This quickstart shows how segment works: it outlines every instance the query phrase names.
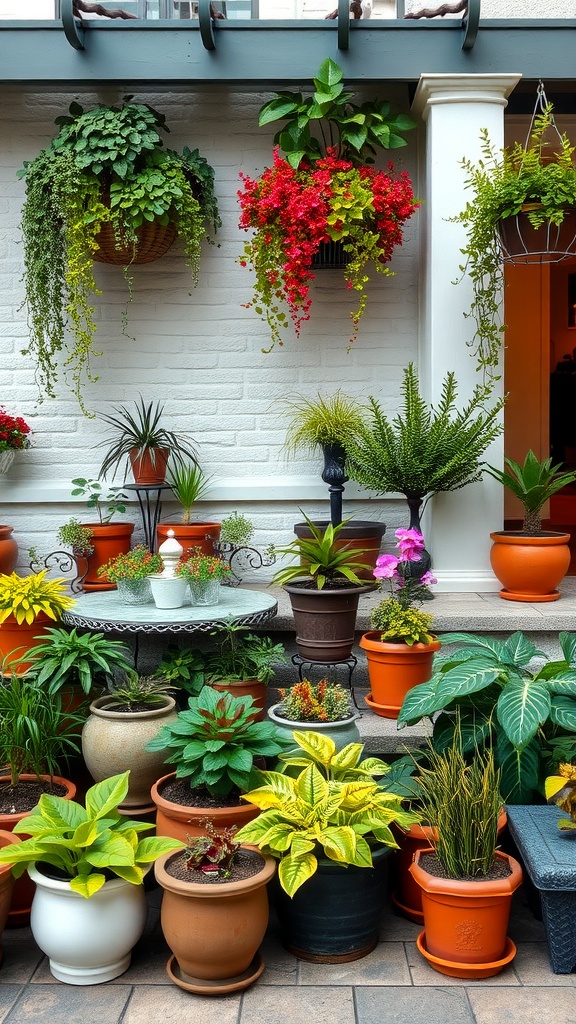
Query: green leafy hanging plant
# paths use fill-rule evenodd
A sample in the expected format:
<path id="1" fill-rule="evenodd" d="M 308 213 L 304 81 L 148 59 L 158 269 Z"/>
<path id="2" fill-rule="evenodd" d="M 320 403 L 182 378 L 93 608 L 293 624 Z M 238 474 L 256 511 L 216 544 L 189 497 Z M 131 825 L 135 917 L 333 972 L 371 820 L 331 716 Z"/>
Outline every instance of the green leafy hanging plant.
<path id="1" fill-rule="evenodd" d="M 156 222 L 165 227 L 173 224 L 182 244 L 195 284 L 198 277 L 201 245 L 210 223 L 215 231 L 221 223 L 214 191 L 214 171 L 197 150 L 183 149 L 182 154 L 164 148 L 160 130 L 168 131 L 164 115 L 145 104 L 128 103 L 118 107 L 99 105 L 89 112 L 72 102 L 69 115 L 56 118 L 60 134 L 33 160 L 25 163 L 18 176 L 26 179 L 26 194 L 21 223 L 24 246 L 24 274 L 30 341 L 23 354 L 31 354 L 36 362 L 36 380 L 42 394 L 54 398 L 59 374 L 59 353 L 63 354 L 63 376 L 86 414 L 81 388 L 85 382 L 98 380 L 90 367 L 95 329 L 93 297 L 101 294 L 94 279 L 93 259 L 98 257 L 102 228 L 111 227 L 114 244 L 130 284 L 129 267 L 137 258 L 139 238 L 146 226 Z"/>

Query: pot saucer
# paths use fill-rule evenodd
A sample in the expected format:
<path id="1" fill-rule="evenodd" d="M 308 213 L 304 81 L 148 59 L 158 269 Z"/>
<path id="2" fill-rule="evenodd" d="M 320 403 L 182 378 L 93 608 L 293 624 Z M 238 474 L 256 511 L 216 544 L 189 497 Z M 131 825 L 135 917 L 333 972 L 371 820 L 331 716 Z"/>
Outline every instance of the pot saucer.
<path id="1" fill-rule="evenodd" d="M 416 942 L 419 951 L 436 971 L 448 976 L 466 979 L 487 978 L 497 974 L 514 959 L 517 949 L 513 941 L 507 936 L 504 955 L 499 961 L 484 963 L 468 963 L 448 961 L 432 955 L 425 947 L 425 930 L 418 935 Z"/>
<path id="2" fill-rule="evenodd" d="M 400 710 L 400 706 L 391 706 L 378 704 L 373 700 L 371 692 L 364 697 L 364 698 L 367 705 L 376 715 L 391 719 L 397 719 Z"/>
<path id="3" fill-rule="evenodd" d="M 511 592 L 505 589 L 499 590 L 499 596 L 505 600 L 528 603 L 545 603 L 555 601 L 560 598 L 560 591 L 556 590 L 544 595 L 533 595 Z"/>
<path id="4" fill-rule="evenodd" d="M 406 918 L 418 924 L 423 924 L 424 920 L 424 916 L 423 912 L 405 905 L 401 903 L 397 896 L 396 891 L 391 892 L 391 899 L 396 909 Z"/>
<path id="5" fill-rule="evenodd" d="M 199 995 L 222 995 L 245 989 L 255 981 L 263 972 L 265 965 L 262 954 L 258 951 L 246 971 L 239 975 L 227 978 L 206 980 L 185 974 L 181 969 L 174 955 L 169 958 L 166 967 L 167 972 L 172 982 L 182 989 Z"/>

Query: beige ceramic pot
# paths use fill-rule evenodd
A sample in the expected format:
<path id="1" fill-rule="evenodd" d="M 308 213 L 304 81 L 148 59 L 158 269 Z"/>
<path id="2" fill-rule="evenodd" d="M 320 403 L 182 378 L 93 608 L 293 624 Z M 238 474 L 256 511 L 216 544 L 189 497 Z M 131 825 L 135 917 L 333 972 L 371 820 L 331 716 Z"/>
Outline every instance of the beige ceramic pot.
<path id="1" fill-rule="evenodd" d="M 154 806 L 150 794 L 151 787 L 164 772 L 164 752 L 152 752 L 145 750 L 146 744 L 155 737 L 161 727 L 176 719 L 177 715 L 174 698 L 166 696 L 162 707 L 144 711 L 128 712 L 109 709 L 110 695 L 106 695 L 94 701 L 90 706 L 90 715 L 82 730 L 82 751 L 88 770 L 95 781 L 99 782 L 111 776 L 130 770 L 128 793 L 119 810 L 129 815 L 154 811 Z"/>

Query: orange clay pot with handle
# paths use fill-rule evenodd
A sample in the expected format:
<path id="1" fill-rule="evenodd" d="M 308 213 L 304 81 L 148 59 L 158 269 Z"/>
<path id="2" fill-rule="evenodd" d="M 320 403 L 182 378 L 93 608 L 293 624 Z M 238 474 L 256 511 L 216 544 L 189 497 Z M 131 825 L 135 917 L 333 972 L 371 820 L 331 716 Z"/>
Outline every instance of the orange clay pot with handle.
<path id="1" fill-rule="evenodd" d="M 380 640 L 381 631 L 370 631 L 362 636 L 359 643 L 366 653 L 370 685 L 370 693 L 365 699 L 369 707 L 379 716 L 393 719 L 397 718 L 407 692 L 415 686 L 429 680 L 432 674 L 433 655 L 442 647 L 440 641 L 434 641 L 428 644 L 416 643 L 411 646 L 403 643 L 384 642 Z"/>

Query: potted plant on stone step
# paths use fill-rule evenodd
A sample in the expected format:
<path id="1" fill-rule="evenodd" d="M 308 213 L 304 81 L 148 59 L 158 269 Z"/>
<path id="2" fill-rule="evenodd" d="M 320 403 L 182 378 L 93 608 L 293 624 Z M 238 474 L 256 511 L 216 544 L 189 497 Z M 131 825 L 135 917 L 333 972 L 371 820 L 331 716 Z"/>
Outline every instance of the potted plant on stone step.
<path id="1" fill-rule="evenodd" d="M 284 946 L 301 959 L 334 964 L 354 960 L 369 954 L 378 941 L 382 913 L 387 896 L 387 857 L 397 845 L 390 827 L 395 823 L 406 829 L 418 816 L 402 808 L 399 797 L 386 791 L 385 778 L 388 766 L 378 758 L 362 758 L 363 744 L 349 744 L 338 752 L 332 739 L 307 730 L 293 735 L 300 750 L 280 757 L 288 769 L 299 768 L 297 778 L 275 771 L 262 772 L 263 783 L 244 797 L 261 808 L 261 814 L 238 831 L 237 841 L 253 844 L 279 861 L 276 902 Z"/>
<path id="2" fill-rule="evenodd" d="M 276 758 L 289 744 L 270 721 L 258 721 L 259 710 L 250 697 L 235 697 L 228 693 L 219 693 L 205 685 L 198 696 L 189 698 L 187 708 L 179 713 L 176 721 L 161 728 L 156 737 L 147 744 L 146 750 L 163 752 L 165 764 L 175 766 L 175 771 L 159 779 L 152 788 L 151 795 L 157 809 L 157 833 L 185 840 L 188 835 L 204 834 L 199 822 L 209 816 L 218 830 L 247 822 L 258 813 L 257 808 L 242 801 L 241 795 L 254 784 L 256 766 L 266 758 Z"/>
<path id="3" fill-rule="evenodd" d="M 541 460 L 529 449 L 522 465 L 507 457 L 504 471 L 489 465 L 485 471 L 509 489 L 521 501 L 524 511 L 522 529 L 518 531 L 497 531 L 490 534 L 493 543 L 490 554 L 491 565 L 496 576 L 503 585 L 499 595 L 506 600 L 524 602 L 552 602 L 560 597 L 558 585 L 568 570 L 570 562 L 569 533 L 542 530 L 541 514 L 544 505 L 553 495 L 576 480 L 576 471 L 562 472 L 562 464 L 553 465 L 551 457 Z"/>
<path id="4" fill-rule="evenodd" d="M 298 558 L 299 564 L 281 568 L 273 577 L 273 582 L 281 585 L 289 595 L 295 622 L 298 653 L 304 662 L 333 664 L 349 659 L 352 650 L 357 613 L 360 596 L 374 589 L 374 584 L 369 584 L 359 577 L 358 572 L 370 568 L 362 559 L 362 552 L 350 544 L 339 544 L 340 534 L 348 519 L 334 528 L 331 523 L 324 529 L 317 527 L 304 515 L 311 536 L 298 538 L 285 547 L 275 548 L 275 554 L 287 555 L 293 559 Z"/>
<path id="5" fill-rule="evenodd" d="M 23 577 L 14 572 L 10 574 L 0 574 L 0 672 L 10 671 L 12 663 L 18 662 L 18 672 L 25 672 L 28 666 L 23 657 L 35 644 L 41 640 L 49 623 L 60 620 L 63 612 L 72 607 L 76 601 L 66 593 L 66 581 L 62 578 L 48 578 L 46 569 Z"/>
<path id="6" fill-rule="evenodd" d="M 321 451 L 324 462 L 321 478 L 329 486 L 330 502 L 330 521 L 334 527 L 342 523 L 342 502 L 344 486 L 348 479 L 346 472 L 346 450 L 343 438 L 356 436 L 364 422 L 366 410 L 358 401 L 338 391 L 332 395 L 324 397 L 318 394 L 316 399 L 309 399 L 302 396 L 288 403 L 290 421 L 286 437 L 285 447 L 289 455 L 295 455 L 300 449 L 315 454 Z M 384 523 L 352 519 L 346 523 L 340 532 L 340 540 L 362 551 L 363 560 L 374 566 L 386 528 Z M 310 532 L 306 523 L 297 523 L 294 528 L 297 537 L 310 537 Z M 328 524 L 328 520 L 313 520 L 315 526 L 325 529 Z M 363 578 L 371 579 L 371 570 L 360 570 L 359 575 Z"/>
<path id="7" fill-rule="evenodd" d="M 259 126 L 266 126 L 278 121 L 286 122 L 275 137 L 274 163 L 255 180 L 242 173 L 242 188 L 238 195 L 241 208 L 240 228 L 256 232 L 245 245 L 241 265 L 250 265 L 255 274 L 253 307 L 270 329 L 271 345 L 283 344 L 282 333 L 291 321 L 298 338 L 303 323 L 309 319 L 311 302 L 308 290 L 315 275 L 315 259 L 324 245 L 341 250 L 339 262 L 334 262 L 333 250 L 326 265 L 344 268 L 345 285 L 358 293 L 358 308 L 351 313 L 352 327 L 349 344 L 355 340 L 361 315 L 367 303 L 366 281 L 368 264 L 378 273 L 388 277 L 393 273 L 388 265 L 396 246 L 402 244 L 404 225 L 418 207 L 407 172 L 392 177 L 392 164 L 386 172 L 371 166 L 378 151 L 406 146 L 404 133 L 415 126 L 411 118 L 404 114 L 391 115 L 389 102 L 376 100 L 356 105 L 351 94 L 344 89 L 342 69 L 330 58 L 325 59 L 314 79 L 314 96 L 303 97 L 301 93 L 280 92 L 260 109 Z"/>
<path id="8" fill-rule="evenodd" d="M 124 480 L 130 464 L 136 486 L 154 486 L 164 483 L 170 456 L 177 465 L 188 459 L 196 465 L 196 454 L 193 443 L 185 436 L 162 425 L 164 403 L 147 401 L 140 395 L 133 410 L 125 405 L 115 408 L 111 414 L 100 413 L 99 417 L 111 428 L 109 434 L 99 444 L 107 448 L 98 474 L 100 480 L 109 473 L 114 474 L 125 466 Z"/>
<path id="9" fill-rule="evenodd" d="M 522 881 L 522 869 L 515 859 L 497 850 L 499 817 L 501 813 L 500 772 L 496 769 L 493 750 L 476 751 L 468 764 L 459 745 L 455 742 L 440 753 L 431 746 L 427 753 L 428 767 L 418 767 L 417 780 L 420 786 L 422 816 L 431 826 L 431 849 L 417 851 L 410 871 L 422 890 L 424 928 L 417 940 L 418 949 L 435 970 L 453 977 L 474 979 L 494 976 L 510 963 L 515 956 L 516 946 L 506 935 L 512 895 Z"/>
<path id="10" fill-rule="evenodd" d="M 91 299 L 99 293 L 92 260 L 119 264 L 130 281 L 132 266 L 161 257 L 178 235 L 183 245 L 186 263 L 197 283 L 201 246 L 210 223 L 216 229 L 220 222 L 213 188 L 214 172 L 197 150 L 183 149 L 181 154 L 163 147 L 162 132 L 167 131 L 165 116 L 146 104 L 127 102 L 117 107 L 100 104 L 88 111 L 73 101 L 69 115 L 56 118 L 59 131 L 55 139 L 19 172 L 27 184 L 21 224 L 24 244 L 25 283 L 30 338 L 28 351 L 36 361 L 36 376 L 42 391 L 49 397 L 55 397 L 59 374 L 57 354 L 65 350 L 65 380 L 85 412 L 82 386 L 96 379 L 90 369 L 96 323 Z"/>
<path id="11" fill-rule="evenodd" d="M 268 900 L 266 886 L 276 871 L 275 860 L 235 841 L 236 827 L 217 831 L 208 818 L 203 824 L 207 834 L 189 838 L 184 851 L 162 856 L 155 864 L 156 879 L 164 890 L 161 909 L 162 930 L 172 953 L 167 965 L 167 972 L 172 981 L 182 989 L 198 994 L 221 995 L 245 989 L 260 976 L 264 968 L 264 962 L 258 950 L 268 924 Z"/>
<path id="12" fill-rule="evenodd" d="M 415 607 L 429 596 L 428 588 L 438 582 L 429 570 L 418 579 L 411 575 L 410 569 L 412 562 L 419 562 L 424 545 L 424 538 L 418 530 L 400 528 L 395 533 L 399 555 L 385 554 L 378 557 L 374 573 L 382 588 L 388 589 L 388 595 L 371 611 L 370 622 L 372 629 L 361 637 L 360 645 L 366 652 L 370 686 L 370 692 L 365 698 L 367 705 L 379 716 L 396 719 L 406 695 L 413 687 L 428 680 L 431 676 L 434 655 L 440 648 L 440 643 L 431 631 L 434 616 Z"/>
<path id="13" fill-rule="evenodd" d="M 91 985 L 110 981 L 125 972 L 130 964 L 131 950 L 143 932 L 147 917 L 147 905 L 143 882 L 147 871 L 160 854 L 178 849 L 182 844 L 174 839 L 155 837 L 140 838 L 140 834 L 153 828 L 151 824 L 122 817 L 118 809 L 127 792 L 128 771 L 99 783 L 87 790 L 85 806 L 43 793 L 29 818 L 14 830 L 30 836 L 11 851 L 0 851 L 0 863 L 12 863 L 15 876 L 27 869 L 36 886 L 31 915 L 31 929 L 36 943 L 49 958 L 51 974 L 58 980 L 72 985 Z"/>
<path id="14" fill-rule="evenodd" d="M 356 722 L 362 716 L 352 707 L 350 693 L 341 684 L 331 683 L 325 678 L 315 684 L 305 678 L 290 687 L 278 689 L 282 700 L 268 709 L 267 714 L 271 721 L 292 739 L 296 732 L 311 730 L 333 739 L 337 750 L 351 743 L 360 743 L 360 734 Z"/>
<path id="15" fill-rule="evenodd" d="M 102 781 L 111 775 L 130 771 L 128 791 L 119 806 L 122 813 L 140 815 L 152 812 L 156 809 L 149 792 L 164 770 L 164 753 L 146 750 L 147 743 L 156 736 L 161 727 L 177 720 L 176 704 L 173 694 L 175 687 L 161 675 L 142 676 L 133 670 L 127 672 L 124 678 L 112 685 L 107 693 L 96 698 L 90 705 L 90 713 L 82 729 L 82 752 L 86 766 L 95 782 Z"/>
<path id="16" fill-rule="evenodd" d="M 410 513 L 409 528 L 421 531 L 421 516 L 429 500 L 434 494 L 455 490 L 481 479 L 483 465 L 480 458 L 503 429 L 500 416 L 505 400 L 495 400 L 490 406 L 491 385 L 476 385 L 470 399 L 459 410 L 457 406 L 458 385 L 453 372 L 448 372 L 443 382 L 440 399 L 434 406 L 427 404 L 421 394 L 418 375 L 411 362 L 403 371 L 402 396 L 402 409 L 393 419 L 386 415 L 377 399 L 370 395 L 366 422 L 359 432 L 347 432 L 343 439 L 346 455 L 347 470 L 351 478 L 366 488 L 381 494 L 399 492 L 405 495 Z M 430 556 L 424 547 L 420 560 L 412 565 L 412 574 L 420 576 L 431 568 Z"/>
<path id="17" fill-rule="evenodd" d="M 273 682 L 277 666 L 285 664 L 287 660 L 284 645 L 268 636 L 247 632 L 246 628 L 229 618 L 224 625 L 218 625 L 212 634 L 216 648 L 199 654 L 203 664 L 205 684 L 212 686 L 218 692 L 228 692 L 237 697 L 250 696 L 259 710 L 258 720 L 264 720 L 266 707 L 268 686 Z"/>
<path id="18" fill-rule="evenodd" d="M 442 634 L 442 653 L 436 657 L 432 678 L 408 691 L 398 717 L 398 726 L 412 725 L 424 718 L 433 720 L 432 739 L 438 750 L 453 742 L 460 728 L 464 753 L 471 754 L 479 745 L 493 748 L 501 775 L 500 786 L 506 804 L 532 804 L 544 790 L 548 747 L 561 742 L 574 743 L 576 735 L 576 634 L 561 632 L 558 637 L 562 654 L 558 660 L 543 652 L 523 633 L 517 632 L 503 639 L 464 633 Z"/>

